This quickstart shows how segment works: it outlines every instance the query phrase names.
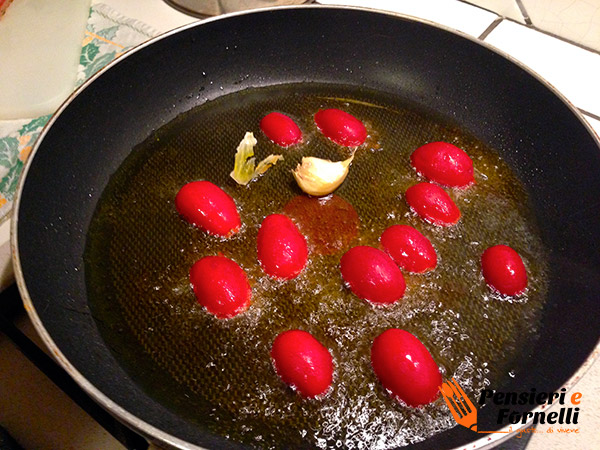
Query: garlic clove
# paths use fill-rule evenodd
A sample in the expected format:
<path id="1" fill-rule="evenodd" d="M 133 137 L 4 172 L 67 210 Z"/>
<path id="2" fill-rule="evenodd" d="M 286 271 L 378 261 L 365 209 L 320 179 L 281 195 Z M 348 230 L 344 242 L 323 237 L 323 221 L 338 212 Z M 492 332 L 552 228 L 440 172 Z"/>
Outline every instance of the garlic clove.
<path id="1" fill-rule="evenodd" d="M 293 172 L 294 177 L 298 185 L 305 193 L 315 196 L 324 196 L 331 193 L 340 186 L 348 174 L 349 168 L 354 156 L 353 154 L 349 159 L 342 161 L 334 162 L 329 160 L 313 157 L 303 157 L 301 162 Z"/>

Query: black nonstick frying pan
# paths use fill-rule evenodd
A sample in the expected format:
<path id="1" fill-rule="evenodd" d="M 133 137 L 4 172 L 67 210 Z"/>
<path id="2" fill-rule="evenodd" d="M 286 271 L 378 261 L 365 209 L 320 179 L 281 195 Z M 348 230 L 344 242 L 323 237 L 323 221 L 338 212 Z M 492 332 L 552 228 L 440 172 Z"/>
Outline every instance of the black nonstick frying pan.
<path id="1" fill-rule="evenodd" d="M 119 350 L 106 341 L 101 331 L 106 326 L 92 314 L 88 296 L 89 266 L 84 263 L 89 228 L 101 196 L 111 178 L 132 151 L 164 125 L 194 107 L 246 89 L 297 83 L 312 83 L 351 87 L 397 98 L 459 126 L 499 153 L 528 191 L 531 210 L 540 230 L 540 238 L 548 254 L 547 294 L 534 337 L 519 356 L 516 375 L 502 377 L 494 387 L 505 392 L 552 392 L 571 387 L 587 368 L 598 341 L 600 274 L 600 148 L 590 128 L 558 93 L 523 67 L 472 39 L 422 21 L 360 9 L 319 7 L 295 7 L 236 14 L 182 28 L 145 44 L 94 77 L 60 109 L 45 130 L 24 172 L 13 220 L 14 264 L 19 287 L 33 322 L 58 361 L 81 386 L 118 419 L 163 446 L 225 448 L 242 446 L 194 421 L 175 407 L 177 391 L 151 390 L 138 384 L 135 370 L 153 373 L 151 361 L 132 368 L 121 365 Z M 416 448 L 482 448 L 496 443 L 506 435 L 478 435 L 458 425 L 412 446 Z M 498 430 L 497 411 L 493 407 L 479 410 L 478 427 L 484 430 Z M 513 409 L 525 411 L 534 406 L 517 404 Z"/>

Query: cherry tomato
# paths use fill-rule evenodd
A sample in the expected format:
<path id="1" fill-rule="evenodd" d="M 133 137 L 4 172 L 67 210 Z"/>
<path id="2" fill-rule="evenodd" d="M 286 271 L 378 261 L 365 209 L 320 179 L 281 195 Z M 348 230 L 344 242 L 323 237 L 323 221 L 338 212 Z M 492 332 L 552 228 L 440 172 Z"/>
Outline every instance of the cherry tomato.
<path id="1" fill-rule="evenodd" d="M 294 278 L 303 270 L 307 262 L 308 256 L 308 250 L 306 241 L 304 237 L 299 231 L 291 219 L 284 215 L 278 214 L 273 214 L 266 217 L 263 221 L 259 230 L 257 238 L 257 250 L 259 263 L 263 269 L 269 276 L 286 280 Z"/>
<path id="2" fill-rule="evenodd" d="M 427 404 L 435 400 L 438 396 L 438 388 L 443 382 L 437 365 L 429 352 L 419 339 L 410 333 L 400 329 L 392 328 L 385 331 L 374 339 L 371 350 L 371 363 L 374 371 L 384 388 L 388 390 L 392 396 L 403 401 L 410 406 L 414 407 Z"/>
<path id="3" fill-rule="evenodd" d="M 241 220 L 235 203 L 230 196 L 217 186 L 208 181 L 194 181 L 185 185 L 180 189 L 175 198 L 175 205 L 178 212 L 184 219 L 193 225 L 211 234 L 228 237 L 236 233 L 241 228 Z"/>
<path id="4" fill-rule="evenodd" d="M 208 312 L 221 319 L 230 318 L 244 311 L 249 307 L 251 298 L 251 289 L 244 271 L 237 263 L 223 256 L 206 256 L 197 261 L 190 269 L 190 281 L 195 295 L 199 303 L 206 308 Z"/>
<path id="5" fill-rule="evenodd" d="M 329 389 L 332 383 L 334 365 L 331 355 L 327 348 L 309 333 L 301 330 L 289 330 L 278 335 L 272 344 L 271 355 L 277 373 L 282 380 L 293 388 L 303 397 L 312 398 L 325 394 Z"/>
<path id="6" fill-rule="evenodd" d="M 408 188 L 405 194 L 408 205 L 423 219 L 435 225 L 444 226 L 450 226 L 456 224 L 459 220 L 461 216 L 460 211 L 454 202 L 446 192 L 438 186 L 431 183 L 423 182 Z"/>
<path id="7" fill-rule="evenodd" d="M 355 295 L 370 302 L 378 304 L 388 304 L 396 302 L 403 297 L 406 286 L 404 278 L 399 268 L 386 253 L 376 248 L 365 246 L 358 246 L 350 249 L 341 257 L 341 269 L 342 277 Z"/>
<path id="8" fill-rule="evenodd" d="M 383 233 L 380 240 L 382 246 L 400 268 L 413 273 L 423 273 L 434 269 L 437 264 L 437 254 L 431 242 L 421 233 L 413 227 L 406 225 L 395 225 L 386 229 Z"/>
<path id="9" fill-rule="evenodd" d="M 283 147 L 287 147 L 299 143 L 302 139 L 302 132 L 296 123 L 288 116 L 278 112 L 272 112 L 263 117 L 260 122 L 260 128 L 267 137 L 276 144 Z"/>
<path id="10" fill-rule="evenodd" d="M 317 112 L 314 117 L 315 123 L 320 131 L 328 138 L 334 142 L 342 146 L 353 147 L 359 146 L 365 142 L 367 135 L 367 131 L 363 123 L 358 119 L 346 112 L 338 109 L 324 109 Z"/>
<path id="11" fill-rule="evenodd" d="M 481 260 L 483 276 L 488 284 L 502 294 L 512 296 L 520 294 L 526 289 L 528 281 L 525 266 L 520 256 L 515 250 L 508 246 L 504 245 L 497 245 L 486 249 L 482 255 Z"/>
<path id="12" fill-rule="evenodd" d="M 473 163 L 470 157 L 461 149 L 449 143 L 443 142 L 433 142 L 424 145 L 416 149 L 411 156 L 411 163 L 419 173 L 430 180 L 446 186 L 457 187 L 464 187 L 474 183 L 473 168 Z"/>

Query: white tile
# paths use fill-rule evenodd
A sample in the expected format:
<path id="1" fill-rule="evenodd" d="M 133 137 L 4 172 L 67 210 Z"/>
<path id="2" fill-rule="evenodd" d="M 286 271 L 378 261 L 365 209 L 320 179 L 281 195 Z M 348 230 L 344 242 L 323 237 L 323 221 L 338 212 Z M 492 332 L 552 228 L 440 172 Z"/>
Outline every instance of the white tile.
<path id="1" fill-rule="evenodd" d="M 600 55 L 510 21 L 503 21 L 486 37 L 485 41 L 502 50 L 522 62 L 540 75 L 560 91 L 576 106 L 595 115 L 600 115 L 600 90 L 598 84 L 600 69 Z"/>
<path id="2" fill-rule="evenodd" d="M 479 6 L 488 10 L 494 12 L 503 17 L 518 21 L 519 22 L 525 24 L 525 20 L 516 0 L 464 0 L 468 3 Z"/>
<path id="3" fill-rule="evenodd" d="M 318 4 L 329 5 L 342 5 L 359 6 L 396 12 L 424 19 L 444 25 L 476 37 L 480 36 L 498 16 L 495 14 L 477 7 L 455 0 L 423 0 L 417 1 L 405 0 L 319 0 Z"/>
<path id="4" fill-rule="evenodd" d="M 600 51 L 600 0 L 522 0 L 525 8 L 535 27 L 593 49 Z"/>

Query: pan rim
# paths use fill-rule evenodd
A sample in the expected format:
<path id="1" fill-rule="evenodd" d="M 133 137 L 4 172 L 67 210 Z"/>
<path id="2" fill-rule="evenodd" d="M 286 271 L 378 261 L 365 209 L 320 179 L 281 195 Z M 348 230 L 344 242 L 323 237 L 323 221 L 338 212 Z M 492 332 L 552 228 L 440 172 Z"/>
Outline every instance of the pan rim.
<path id="1" fill-rule="evenodd" d="M 29 170 L 42 143 L 49 130 L 73 100 L 97 79 L 127 58 L 150 45 L 183 31 L 216 21 L 227 20 L 232 17 L 263 13 L 271 11 L 304 9 L 351 10 L 394 17 L 424 24 L 453 34 L 471 41 L 504 58 L 533 77 L 562 102 L 587 130 L 596 144 L 600 149 L 600 138 L 578 108 L 571 103 L 567 98 L 542 76 L 510 55 L 491 45 L 459 30 L 424 19 L 404 14 L 365 7 L 333 5 L 316 5 L 312 4 L 261 8 L 248 11 L 235 12 L 192 22 L 154 37 L 130 50 L 97 72 L 69 96 L 52 116 L 42 131 L 26 163 L 18 183 L 12 210 L 7 216 L 11 218 L 11 238 L 12 260 L 16 282 L 28 315 L 40 337 L 54 358 L 82 389 L 104 408 L 110 412 L 121 421 L 135 430 L 151 441 L 158 440 L 171 446 L 182 449 L 204 449 L 159 429 L 124 408 L 105 394 L 76 369 L 55 343 L 40 318 L 28 290 L 21 264 L 18 242 L 18 229 L 21 195 Z M 517 430 L 531 426 L 533 418 L 515 430 L 508 425 L 498 430 L 503 432 L 485 436 L 471 442 L 475 449 L 491 448 L 513 437 Z M 600 337 L 594 348 L 583 363 L 561 387 L 569 392 L 585 374 L 600 356 Z M 531 412 L 547 411 L 552 408 L 535 407 Z"/>

